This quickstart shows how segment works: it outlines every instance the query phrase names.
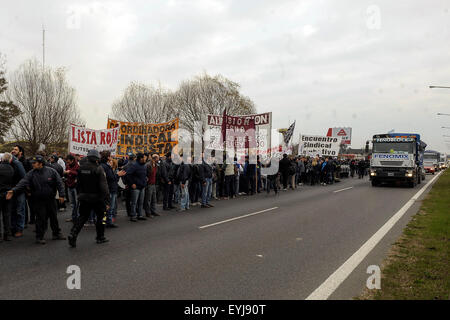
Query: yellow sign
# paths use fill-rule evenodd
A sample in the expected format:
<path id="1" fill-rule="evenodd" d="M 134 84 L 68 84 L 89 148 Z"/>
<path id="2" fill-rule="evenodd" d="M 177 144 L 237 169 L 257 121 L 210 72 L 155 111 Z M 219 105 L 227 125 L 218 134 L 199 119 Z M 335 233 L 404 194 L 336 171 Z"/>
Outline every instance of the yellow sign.
<path id="1" fill-rule="evenodd" d="M 123 157 L 130 153 L 146 153 L 164 155 L 172 151 L 173 147 L 178 143 L 177 131 L 179 127 L 179 119 L 177 118 L 166 123 L 150 124 L 131 122 L 124 122 L 112 119 L 108 119 L 107 128 L 113 128 L 119 126 L 119 139 L 117 145 L 117 149 L 116 156 Z"/>

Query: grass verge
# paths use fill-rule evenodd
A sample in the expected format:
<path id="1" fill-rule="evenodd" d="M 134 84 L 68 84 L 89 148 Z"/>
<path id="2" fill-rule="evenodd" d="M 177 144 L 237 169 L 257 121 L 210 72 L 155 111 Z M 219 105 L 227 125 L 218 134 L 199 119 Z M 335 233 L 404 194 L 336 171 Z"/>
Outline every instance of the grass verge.
<path id="1" fill-rule="evenodd" d="M 440 177 L 424 200 L 420 209 L 404 230 L 402 235 L 393 245 L 381 268 L 382 273 L 380 290 L 366 290 L 356 299 L 385 300 L 450 300 L 450 169 L 447 169 Z"/>

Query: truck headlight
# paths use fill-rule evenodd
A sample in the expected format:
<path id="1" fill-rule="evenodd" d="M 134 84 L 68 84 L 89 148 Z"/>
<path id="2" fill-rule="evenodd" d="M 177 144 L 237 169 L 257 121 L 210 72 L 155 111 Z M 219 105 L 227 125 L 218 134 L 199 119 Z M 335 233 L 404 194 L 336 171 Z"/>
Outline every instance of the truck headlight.
<path id="1" fill-rule="evenodd" d="M 376 171 L 374 170 L 370 170 L 370 175 L 372 176 L 376 176 Z"/>
<path id="2" fill-rule="evenodd" d="M 411 170 L 407 170 L 405 173 L 406 176 L 408 177 L 412 177 L 413 175 L 413 171 Z"/>

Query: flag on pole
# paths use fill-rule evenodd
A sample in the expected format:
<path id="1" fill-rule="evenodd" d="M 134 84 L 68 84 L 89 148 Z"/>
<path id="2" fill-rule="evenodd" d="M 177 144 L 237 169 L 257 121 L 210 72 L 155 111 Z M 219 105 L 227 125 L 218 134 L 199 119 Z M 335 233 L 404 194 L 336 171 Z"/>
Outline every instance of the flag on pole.
<path id="1" fill-rule="evenodd" d="M 226 132 L 227 124 L 226 126 L 227 120 L 227 116 L 226 107 L 223 112 L 222 119 L 222 124 L 221 128 L 222 134 L 221 133 L 222 143 L 224 143 L 225 145 L 227 137 L 226 136 Z"/>
<path id="2" fill-rule="evenodd" d="M 288 144 L 291 139 L 292 138 L 295 127 L 296 120 L 295 122 L 294 120 L 294 123 L 290 125 L 290 126 L 286 132 L 284 136 L 284 141 L 287 146 Z"/>

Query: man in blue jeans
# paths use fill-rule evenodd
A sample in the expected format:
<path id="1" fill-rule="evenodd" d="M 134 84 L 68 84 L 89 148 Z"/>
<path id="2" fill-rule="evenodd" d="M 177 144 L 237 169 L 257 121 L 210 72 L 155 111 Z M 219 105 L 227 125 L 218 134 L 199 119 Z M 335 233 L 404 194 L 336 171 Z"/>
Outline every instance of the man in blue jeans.
<path id="1" fill-rule="evenodd" d="M 201 208 L 208 208 L 213 207 L 210 203 L 209 205 L 209 200 L 211 196 L 212 190 L 212 167 L 203 159 L 202 158 L 202 163 L 203 164 L 199 165 L 199 170 L 201 170 L 201 174 L 200 175 L 202 178 L 202 197 Z"/>
<path id="2" fill-rule="evenodd" d="M 126 168 L 127 181 L 130 188 L 131 196 L 130 221 L 135 222 L 138 220 L 147 220 L 143 215 L 143 209 L 145 194 L 145 190 L 147 183 L 147 169 L 145 165 L 145 158 L 143 153 L 138 153 L 136 157 L 136 161 Z"/>
<path id="3" fill-rule="evenodd" d="M 180 204 L 180 209 L 177 210 L 179 211 L 184 211 L 189 210 L 190 201 L 189 192 L 189 187 L 190 181 L 192 177 L 191 168 L 191 166 L 182 162 L 178 168 L 176 175 L 176 177 L 180 184 L 181 195 Z M 191 162 L 190 157 L 188 161 L 189 163 Z"/>
<path id="4" fill-rule="evenodd" d="M 79 165 L 76 159 L 73 155 L 69 154 L 66 159 L 67 163 L 66 165 L 66 169 L 64 172 L 65 180 L 68 191 L 69 200 L 72 208 L 72 212 L 71 216 L 72 217 L 65 221 L 75 223 L 79 215 L 78 210 L 78 200 L 76 187 L 78 174 Z"/>
<path id="5" fill-rule="evenodd" d="M 13 236 L 18 238 L 23 236 L 23 232 L 25 225 L 25 217 L 26 197 L 25 193 L 21 192 L 22 193 L 15 194 L 12 201 L 11 220 L 11 226 Z M 21 179 L 25 177 L 26 172 L 21 162 L 14 156 L 13 157 L 11 164 L 14 170 L 14 176 L 13 180 L 14 186 L 18 184 Z"/>

